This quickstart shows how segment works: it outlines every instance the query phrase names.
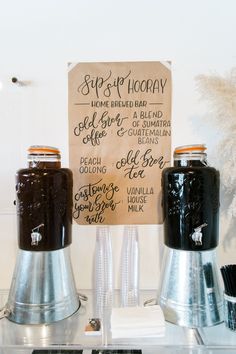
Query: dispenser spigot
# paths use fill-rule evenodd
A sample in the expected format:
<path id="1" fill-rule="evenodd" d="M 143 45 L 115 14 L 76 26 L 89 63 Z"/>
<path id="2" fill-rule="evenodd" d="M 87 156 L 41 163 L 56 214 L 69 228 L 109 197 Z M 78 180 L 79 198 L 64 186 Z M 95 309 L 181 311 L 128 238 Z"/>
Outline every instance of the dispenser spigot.
<path id="1" fill-rule="evenodd" d="M 44 226 L 44 224 L 41 224 L 36 227 L 32 229 L 31 238 L 31 245 L 33 246 L 37 246 L 40 241 L 42 240 L 42 236 L 40 232 L 39 231 L 40 228 Z"/>
<path id="2" fill-rule="evenodd" d="M 202 236 L 203 236 L 201 231 L 203 227 L 205 227 L 209 224 L 205 223 L 201 225 L 196 228 L 194 228 L 194 231 L 190 236 L 195 243 L 195 245 L 202 245 Z"/>

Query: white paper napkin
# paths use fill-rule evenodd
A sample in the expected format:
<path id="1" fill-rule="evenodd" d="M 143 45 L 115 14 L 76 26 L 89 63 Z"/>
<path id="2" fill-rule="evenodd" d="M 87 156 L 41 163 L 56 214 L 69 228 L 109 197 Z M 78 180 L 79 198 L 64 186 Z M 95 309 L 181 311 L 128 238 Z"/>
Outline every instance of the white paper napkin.
<path id="1" fill-rule="evenodd" d="M 159 337 L 164 335 L 165 329 L 165 322 L 163 313 L 159 305 L 154 306 L 140 307 L 133 307 L 113 308 L 111 318 L 111 326 L 112 338 L 120 338 L 153 337 Z"/>

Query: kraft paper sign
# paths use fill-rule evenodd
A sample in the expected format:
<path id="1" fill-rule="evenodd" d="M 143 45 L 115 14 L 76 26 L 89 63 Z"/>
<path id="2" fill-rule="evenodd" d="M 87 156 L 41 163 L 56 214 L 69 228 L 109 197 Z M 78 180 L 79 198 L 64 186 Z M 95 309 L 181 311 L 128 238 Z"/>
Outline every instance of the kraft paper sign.
<path id="1" fill-rule="evenodd" d="M 156 224 L 162 222 L 161 201 L 161 171 L 170 164 L 171 135 L 171 74 L 169 62 L 118 62 L 116 63 L 81 63 L 69 65 L 69 125 L 70 167 L 73 172 L 74 179 L 73 202 L 74 206 L 73 213 L 74 220 L 78 223 L 87 225 L 104 224 Z"/>

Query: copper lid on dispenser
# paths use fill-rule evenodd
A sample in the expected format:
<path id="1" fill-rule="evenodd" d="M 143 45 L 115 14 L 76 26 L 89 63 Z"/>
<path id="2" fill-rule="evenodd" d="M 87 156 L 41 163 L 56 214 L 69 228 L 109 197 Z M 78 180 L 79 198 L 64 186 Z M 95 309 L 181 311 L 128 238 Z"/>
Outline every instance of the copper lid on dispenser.
<path id="1" fill-rule="evenodd" d="M 174 151 L 174 154 L 182 154 L 195 153 L 199 154 L 200 153 L 204 153 L 207 148 L 206 148 L 205 144 L 194 144 L 192 145 L 187 145 L 176 147 Z"/>
<path id="2" fill-rule="evenodd" d="M 58 148 L 49 146 L 41 145 L 33 145 L 28 148 L 28 153 L 31 154 L 49 155 L 51 154 L 55 155 L 54 154 L 58 155 L 60 154 L 60 150 Z"/>

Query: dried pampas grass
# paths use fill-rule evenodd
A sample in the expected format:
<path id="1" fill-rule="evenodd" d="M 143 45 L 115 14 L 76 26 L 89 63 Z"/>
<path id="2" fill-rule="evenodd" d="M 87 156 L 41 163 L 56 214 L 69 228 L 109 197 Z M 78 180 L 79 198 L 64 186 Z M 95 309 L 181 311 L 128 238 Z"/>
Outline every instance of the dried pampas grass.
<path id="1" fill-rule="evenodd" d="M 215 142 L 214 149 L 215 153 L 212 157 L 212 164 L 220 170 L 221 178 L 221 233 L 223 233 L 223 244 L 226 249 L 231 246 L 233 240 L 236 241 L 236 69 L 235 67 L 227 77 L 223 77 L 215 75 L 201 75 L 196 78 L 198 87 L 201 93 L 201 98 L 206 101 L 209 107 L 209 112 L 207 115 L 208 123 L 211 122 L 215 129 L 220 130 L 220 139 Z"/>

